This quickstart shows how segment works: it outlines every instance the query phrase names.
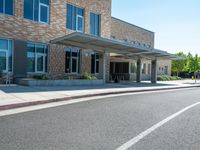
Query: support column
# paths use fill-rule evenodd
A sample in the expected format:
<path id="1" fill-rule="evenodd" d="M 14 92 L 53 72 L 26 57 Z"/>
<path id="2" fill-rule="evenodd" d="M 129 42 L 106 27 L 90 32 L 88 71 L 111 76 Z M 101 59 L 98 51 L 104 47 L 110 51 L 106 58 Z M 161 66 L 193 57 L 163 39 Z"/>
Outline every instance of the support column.
<path id="1" fill-rule="evenodd" d="M 157 60 L 152 60 L 151 65 L 151 83 L 157 83 Z"/>
<path id="2" fill-rule="evenodd" d="M 137 69 L 136 78 L 136 82 L 139 82 L 137 83 L 141 82 L 141 65 L 142 67 L 141 63 L 141 59 L 139 58 L 137 61 Z"/>
<path id="3" fill-rule="evenodd" d="M 106 81 L 106 74 L 107 70 L 106 69 L 106 63 L 107 65 L 106 61 L 107 63 L 106 56 L 106 52 L 104 50 L 103 55 L 103 80 L 105 85 Z"/>

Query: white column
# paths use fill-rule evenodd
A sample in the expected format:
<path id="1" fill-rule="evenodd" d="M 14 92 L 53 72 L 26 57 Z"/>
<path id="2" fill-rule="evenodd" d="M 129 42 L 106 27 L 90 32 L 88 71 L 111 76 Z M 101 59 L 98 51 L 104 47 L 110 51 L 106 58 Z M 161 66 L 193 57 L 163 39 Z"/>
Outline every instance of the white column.
<path id="1" fill-rule="evenodd" d="M 152 60 L 151 63 L 151 83 L 157 83 L 157 60 Z"/>

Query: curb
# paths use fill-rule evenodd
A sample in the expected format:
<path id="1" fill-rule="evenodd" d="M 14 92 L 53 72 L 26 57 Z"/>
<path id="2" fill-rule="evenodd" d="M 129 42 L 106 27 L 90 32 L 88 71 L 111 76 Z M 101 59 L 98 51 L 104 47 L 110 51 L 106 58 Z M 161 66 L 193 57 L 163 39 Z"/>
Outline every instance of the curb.
<path id="1" fill-rule="evenodd" d="M 30 102 L 26 102 L 22 103 L 12 104 L 4 105 L 0 106 L 0 111 L 8 110 L 13 109 L 25 107 L 40 105 L 45 104 L 51 103 L 58 102 L 66 101 L 75 99 L 84 98 L 100 96 L 104 96 L 116 94 L 120 94 L 133 93 L 137 93 L 155 91 L 162 91 L 179 89 L 183 89 L 196 88 L 200 87 L 199 85 L 197 85 L 195 86 L 176 87 L 167 88 L 161 89 L 163 88 L 151 89 L 136 90 L 120 91 L 116 92 L 112 92 L 92 94 L 83 95 L 68 97 L 60 98 L 45 100 Z"/>

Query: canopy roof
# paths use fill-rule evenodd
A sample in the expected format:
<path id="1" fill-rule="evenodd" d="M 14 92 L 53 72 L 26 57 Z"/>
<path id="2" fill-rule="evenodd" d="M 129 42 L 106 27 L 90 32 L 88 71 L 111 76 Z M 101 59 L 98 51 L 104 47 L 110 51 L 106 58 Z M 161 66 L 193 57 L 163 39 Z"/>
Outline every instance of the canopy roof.
<path id="1" fill-rule="evenodd" d="M 78 32 L 75 32 L 68 35 L 58 38 L 55 39 L 50 42 L 53 44 L 60 44 L 68 46 L 78 47 L 88 49 L 92 49 L 98 51 L 104 51 L 110 53 L 114 53 L 122 55 L 128 57 L 132 58 L 136 57 L 140 57 L 150 59 L 160 58 L 165 59 L 178 59 L 177 56 L 176 56 L 165 51 L 160 50 L 152 48 L 149 48 L 145 46 L 141 46 L 131 43 L 123 41 L 112 39 L 105 38 L 92 35 Z"/>

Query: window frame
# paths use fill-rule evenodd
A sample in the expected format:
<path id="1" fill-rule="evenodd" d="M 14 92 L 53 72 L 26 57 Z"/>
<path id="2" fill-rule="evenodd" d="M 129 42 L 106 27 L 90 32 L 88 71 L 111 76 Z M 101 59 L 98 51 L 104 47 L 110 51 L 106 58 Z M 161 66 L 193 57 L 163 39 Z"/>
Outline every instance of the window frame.
<path id="1" fill-rule="evenodd" d="M 2 52 L 6 54 L 6 69 L 1 71 L 5 72 L 3 73 L 8 72 L 9 68 L 8 70 L 9 66 L 9 64 L 8 51 L 3 49 L 0 49 L 0 52 Z"/>
<path id="2" fill-rule="evenodd" d="M 28 18 L 25 17 L 25 4 L 24 6 L 24 16 L 23 14 L 24 19 L 30 20 L 36 22 L 44 24 L 48 24 L 46 25 L 50 24 L 50 5 L 51 5 L 49 0 L 49 4 L 47 4 L 43 3 L 39 0 L 38 10 L 37 14 L 38 13 L 37 19 L 36 21 L 35 14 L 36 16 L 35 10 L 36 12 L 35 4 L 36 6 L 36 0 L 33 0 L 33 6 L 32 7 L 33 11 L 32 9 L 33 13 L 32 11 L 33 14 L 32 19 Z M 43 6 L 47 8 L 47 22 L 41 21 L 41 6 Z M 24 5 L 25 3 L 25 1 L 26 0 L 24 0 Z"/>
<path id="3" fill-rule="evenodd" d="M 12 14 L 10 14 L 6 13 L 6 9 L 5 2 L 7 0 L 3 0 L 3 12 L 0 12 L 0 14 L 2 14 L 10 16 L 14 16 L 15 12 L 14 13 L 15 8 L 14 10 L 15 6 L 15 2 L 16 1 L 12 0 L 13 6 L 12 10 Z"/>
<path id="4" fill-rule="evenodd" d="M 1 49 L 0 47 L 0 52 L 5 52 L 6 54 L 6 69 L 1 71 L 3 71 L 3 73 L 12 72 L 13 70 L 13 40 L 10 39 L 0 38 L 0 40 L 5 40 L 7 43 L 7 49 Z M 12 63 L 10 67 L 10 61 L 9 63 L 10 60 L 9 59 L 10 55 L 9 57 L 9 52 L 11 52 L 11 55 Z"/>
<path id="5" fill-rule="evenodd" d="M 71 30 L 83 33 L 85 32 L 85 9 L 79 6 L 69 3 L 67 3 L 66 6 L 67 11 L 66 12 L 66 28 L 67 30 Z M 72 8 L 71 17 L 71 28 L 69 27 L 68 29 L 68 6 L 69 4 Z M 82 18 L 82 24 L 83 28 L 82 32 L 81 30 L 78 30 L 78 18 Z M 83 11 L 83 15 L 81 15 L 77 13 L 78 12 L 77 10 L 80 9 Z M 76 8 L 76 11 L 76 16 L 74 16 L 74 12 Z M 75 23 L 74 21 L 75 19 Z M 75 28 L 74 26 L 75 24 Z"/>
<path id="6" fill-rule="evenodd" d="M 49 8 L 50 3 L 49 5 L 43 3 L 39 1 L 39 7 L 38 14 L 39 12 L 38 17 L 38 22 L 46 24 L 49 24 L 49 12 L 50 14 L 49 9 Z M 43 6 L 47 8 L 47 22 L 41 21 L 41 6 Z"/>
<path id="7" fill-rule="evenodd" d="M 47 60 L 46 56 L 47 58 L 47 54 L 46 49 L 44 53 L 38 53 L 37 50 L 37 46 L 40 45 L 40 46 L 44 46 L 45 49 L 46 45 L 38 44 L 36 44 L 35 47 L 35 72 L 38 73 L 46 73 L 46 58 Z M 43 69 L 42 71 L 38 71 L 38 59 L 39 57 L 37 56 L 42 56 L 43 60 L 43 67 L 42 65 Z"/>
<path id="8" fill-rule="evenodd" d="M 83 34 L 84 30 L 84 16 L 78 15 L 77 13 L 76 18 L 76 31 L 78 32 L 82 32 Z M 79 18 L 83 19 L 82 20 L 82 26 L 83 30 L 81 30 L 83 31 L 79 30 Z"/>
<path id="9" fill-rule="evenodd" d="M 65 53 L 69 52 L 70 56 L 69 57 L 69 65 L 70 69 L 69 67 L 69 72 L 66 71 L 66 66 L 67 56 L 65 56 L 65 73 L 68 74 L 79 74 L 80 64 L 79 66 L 80 60 L 80 50 L 82 49 L 73 47 L 72 48 L 70 47 L 65 49 Z M 73 66 L 72 61 L 73 59 L 76 60 L 76 70 L 74 73 L 72 68 Z M 73 56 L 72 53 L 75 53 L 73 52 L 77 53 L 77 56 Z"/>
<path id="10" fill-rule="evenodd" d="M 48 65 L 48 57 L 47 59 L 48 55 L 48 46 L 44 44 L 41 44 L 31 42 L 27 42 L 27 51 L 28 49 L 28 44 L 32 45 L 30 44 L 34 45 L 34 70 L 33 72 L 27 71 L 27 73 L 31 74 L 35 73 L 42 74 L 40 73 L 44 74 L 48 72 L 48 70 L 46 69 Z M 42 71 L 38 71 L 37 64 L 38 64 L 37 59 L 38 61 L 38 56 L 42 56 L 43 60 L 43 69 Z M 46 51 L 42 54 L 43 53 L 38 53 L 37 51 L 37 47 L 39 47 L 39 44 L 41 47 L 42 45 L 45 50 Z M 28 50 L 27 52 L 27 60 L 28 58 Z"/>
<path id="11" fill-rule="evenodd" d="M 99 72 L 100 64 L 100 57 L 99 53 L 95 52 L 94 51 L 91 55 L 91 64 L 92 62 L 92 58 L 93 60 L 92 56 L 93 54 L 95 59 L 94 62 L 95 62 L 94 67 L 94 74 L 92 71 L 92 63 L 91 66 L 91 74 L 98 75 L 100 71 Z M 97 70 L 97 64 L 99 65 L 98 68 L 98 73 Z M 96 57 L 99 56 L 99 58 Z M 99 63 L 97 63 L 97 62 L 98 62 Z"/>
<path id="12" fill-rule="evenodd" d="M 97 36 L 101 36 L 101 14 L 93 12 L 90 12 L 90 34 Z M 92 13 L 94 16 L 94 33 L 95 34 L 91 33 L 91 17 Z M 100 28 L 96 29 L 97 25 L 97 19 L 95 18 L 98 18 L 98 24 L 99 22 L 98 27 Z M 98 30 L 100 31 L 97 31 Z M 99 34 L 96 34 L 97 33 Z"/>

